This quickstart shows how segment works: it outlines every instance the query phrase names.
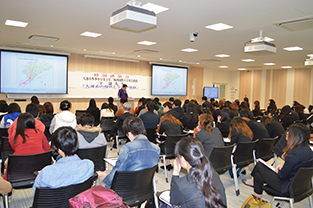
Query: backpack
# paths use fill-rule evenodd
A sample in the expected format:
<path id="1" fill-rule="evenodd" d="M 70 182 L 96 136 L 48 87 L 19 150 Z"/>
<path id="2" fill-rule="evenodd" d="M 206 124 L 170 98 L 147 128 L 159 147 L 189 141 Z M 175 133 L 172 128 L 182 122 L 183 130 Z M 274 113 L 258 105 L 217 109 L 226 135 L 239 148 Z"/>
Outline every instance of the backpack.
<path id="1" fill-rule="evenodd" d="M 106 188 L 100 185 L 91 188 L 79 194 L 74 197 L 69 199 L 69 203 L 71 208 L 128 208 L 130 207 L 123 203 L 123 201 L 122 197 L 118 196 L 113 190 L 109 189 Z"/>

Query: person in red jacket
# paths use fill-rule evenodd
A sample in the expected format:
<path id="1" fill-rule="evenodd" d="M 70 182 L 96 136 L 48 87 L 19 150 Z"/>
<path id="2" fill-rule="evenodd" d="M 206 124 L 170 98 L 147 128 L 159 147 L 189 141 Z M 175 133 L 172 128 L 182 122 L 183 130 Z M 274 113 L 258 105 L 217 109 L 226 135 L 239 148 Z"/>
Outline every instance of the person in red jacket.
<path id="1" fill-rule="evenodd" d="M 34 117 L 29 113 L 23 113 L 18 117 L 17 122 L 16 129 L 16 133 L 10 134 L 8 138 L 11 146 L 14 151 L 14 155 L 24 155 L 37 154 L 45 152 L 50 150 L 51 148 L 43 132 L 37 129 L 36 129 Z M 7 179 L 7 173 L 5 173 L 5 177 L 3 178 Z M 7 164 L 7 161 L 4 163 Z"/>

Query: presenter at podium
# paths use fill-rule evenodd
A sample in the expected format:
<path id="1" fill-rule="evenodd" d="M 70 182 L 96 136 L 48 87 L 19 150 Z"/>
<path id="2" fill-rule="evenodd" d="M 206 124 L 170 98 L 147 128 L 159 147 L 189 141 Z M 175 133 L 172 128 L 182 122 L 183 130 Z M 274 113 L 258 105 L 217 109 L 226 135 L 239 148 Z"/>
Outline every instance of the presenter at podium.
<path id="1" fill-rule="evenodd" d="M 125 97 L 128 98 L 128 95 L 126 91 L 127 85 L 125 84 L 124 83 L 122 87 L 118 92 L 118 97 L 121 98 Z"/>

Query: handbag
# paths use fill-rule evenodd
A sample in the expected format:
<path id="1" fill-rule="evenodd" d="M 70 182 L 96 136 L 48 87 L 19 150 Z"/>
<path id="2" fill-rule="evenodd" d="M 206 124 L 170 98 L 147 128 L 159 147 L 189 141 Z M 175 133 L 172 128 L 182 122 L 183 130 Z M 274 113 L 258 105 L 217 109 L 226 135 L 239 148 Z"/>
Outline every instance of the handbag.
<path id="1" fill-rule="evenodd" d="M 255 197 L 255 196 L 251 194 L 246 200 L 243 204 L 241 208 L 271 208 L 272 206 L 272 204 L 266 201 L 261 199 L 262 198 Z"/>
<path id="2" fill-rule="evenodd" d="M 123 203 L 123 201 L 122 197 L 118 196 L 113 190 L 109 189 L 106 188 L 100 185 L 93 187 L 79 194 L 74 197 L 69 199 L 69 203 L 71 208 L 128 208 L 130 207 Z"/>

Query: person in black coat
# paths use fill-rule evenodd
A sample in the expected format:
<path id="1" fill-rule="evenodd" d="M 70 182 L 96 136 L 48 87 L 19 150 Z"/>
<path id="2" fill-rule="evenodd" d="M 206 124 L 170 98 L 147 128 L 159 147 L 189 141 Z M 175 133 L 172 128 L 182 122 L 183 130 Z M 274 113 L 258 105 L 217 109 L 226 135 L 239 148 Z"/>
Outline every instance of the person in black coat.
<path id="1" fill-rule="evenodd" d="M 149 100 L 146 104 L 146 108 L 147 112 L 139 116 L 139 118 L 141 118 L 144 124 L 145 128 L 157 128 L 157 126 L 159 122 L 159 116 L 154 113 L 153 111 L 155 110 L 156 106 L 154 102 L 155 101 Z"/>
<path id="2" fill-rule="evenodd" d="M 116 113 L 118 109 L 116 105 L 113 104 L 114 100 L 113 97 L 109 97 L 108 100 L 109 106 L 114 112 L 114 116 L 115 114 Z"/>
<path id="3" fill-rule="evenodd" d="M 49 131 L 50 126 L 51 122 L 54 117 L 53 112 L 54 114 L 54 109 L 52 103 L 50 102 L 45 102 L 43 106 L 43 114 L 39 116 L 39 120 L 45 125 L 45 131 L 44 133 L 47 138 L 48 141 L 51 141 L 51 135 Z"/>
<path id="4" fill-rule="evenodd" d="M 230 140 L 230 145 L 234 144 L 238 144 L 237 145 L 242 142 L 251 142 L 253 138 L 253 134 L 251 130 L 247 125 L 243 118 L 236 116 L 231 120 L 229 137 L 228 137 L 231 141 Z"/>
<path id="5" fill-rule="evenodd" d="M 94 99 L 90 99 L 89 106 L 86 111 L 86 113 L 89 113 L 94 117 L 95 121 L 94 126 L 95 126 L 99 125 L 100 121 L 100 111 L 98 107 L 96 105 L 96 101 Z"/>
<path id="6" fill-rule="evenodd" d="M 263 116 L 261 119 L 261 123 L 265 126 L 269 134 L 270 138 L 275 138 L 277 136 L 282 136 L 280 135 L 284 134 L 285 130 L 284 128 L 275 116 L 272 117 L 268 116 Z M 271 115 L 270 113 L 267 115 Z"/>
<path id="7" fill-rule="evenodd" d="M 174 161 L 174 167 L 171 184 L 170 195 L 170 202 L 173 206 L 178 205 L 182 208 L 207 208 L 214 207 L 218 208 L 227 207 L 225 189 L 217 173 L 215 172 L 208 159 L 205 155 L 203 147 L 199 140 L 192 138 L 187 138 L 185 137 L 176 144 L 175 153 L 176 158 Z M 181 168 L 187 169 L 187 176 L 179 177 Z"/>
<path id="8" fill-rule="evenodd" d="M 196 111 L 196 105 L 193 103 L 189 102 L 186 106 L 186 111 L 185 115 L 182 119 L 182 123 L 184 127 L 184 129 L 191 130 L 193 130 L 198 124 L 198 117 Z"/>
<path id="9" fill-rule="evenodd" d="M 203 146 L 205 151 L 205 155 L 209 158 L 211 154 L 214 147 L 218 147 L 225 146 L 223 139 L 223 137 L 219 129 L 215 127 L 211 127 L 213 126 L 213 119 L 212 115 L 208 114 L 202 114 L 199 116 L 199 120 L 198 131 L 196 134 L 196 138 L 199 139 Z"/>
<path id="10" fill-rule="evenodd" d="M 174 100 L 174 102 L 172 106 L 172 109 L 180 114 L 180 119 L 179 117 L 180 121 L 184 116 L 185 115 L 184 110 L 181 106 L 181 101 L 179 99 L 175 99 L 177 100 Z"/>
<path id="11" fill-rule="evenodd" d="M 291 109 L 289 105 L 285 105 L 282 109 L 281 113 L 282 115 L 281 121 L 283 126 L 285 129 L 286 130 L 290 125 L 294 123 L 295 119 L 294 115 L 292 114 Z"/>
<path id="12" fill-rule="evenodd" d="M 218 120 L 218 116 L 220 116 L 221 110 L 220 111 L 218 103 L 213 103 L 212 106 L 212 115 L 214 119 L 214 121 L 216 124 Z"/>
<path id="13" fill-rule="evenodd" d="M 172 109 L 172 104 L 169 102 L 165 102 L 163 105 L 163 112 L 165 112 L 161 115 L 168 114 L 170 114 L 176 118 L 176 119 L 180 120 L 181 114 L 176 111 Z"/>
<path id="14" fill-rule="evenodd" d="M 218 115 L 218 120 L 216 124 L 216 126 L 221 132 L 224 138 L 228 137 L 229 132 L 229 128 L 231 121 L 230 116 L 230 112 L 229 108 L 224 107 L 221 111 L 221 113 L 219 117 Z"/>

